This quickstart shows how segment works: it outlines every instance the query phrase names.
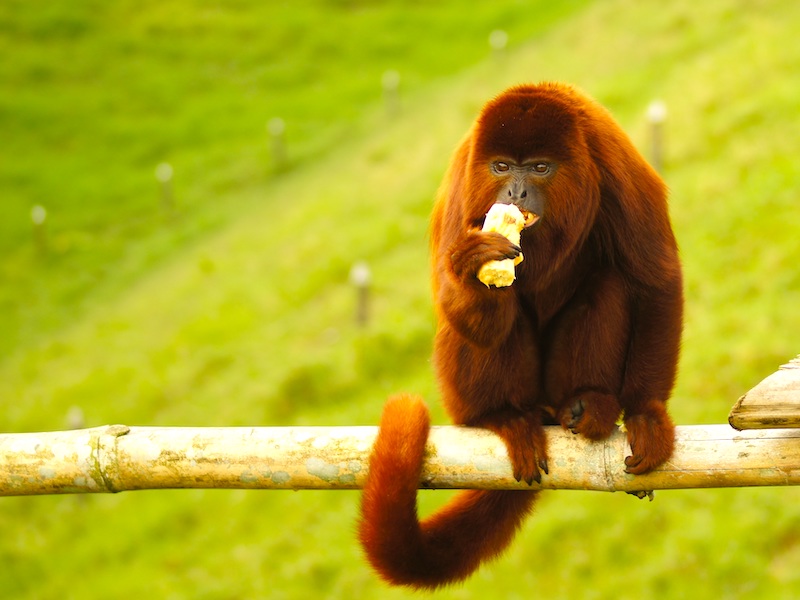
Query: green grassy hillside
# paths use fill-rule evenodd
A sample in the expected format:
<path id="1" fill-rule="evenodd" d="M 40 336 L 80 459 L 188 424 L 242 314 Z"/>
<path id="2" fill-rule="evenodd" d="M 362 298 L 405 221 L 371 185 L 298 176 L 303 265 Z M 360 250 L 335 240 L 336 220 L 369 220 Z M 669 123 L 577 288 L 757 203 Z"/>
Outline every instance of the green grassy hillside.
<path id="1" fill-rule="evenodd" d="M 648 149 L 647 104 L 658 97 L 667 104 L 665 174 L 686 273 L 687 313 L 680 377 L 670 409 L 680 424 L 723 422 L 737 397 L 798 351 L 800 285 L 797 200 L 800 140 L 796 133 L 799 7 L 788 1 L 765 2 L 757 11 L 744 2 L 611 2 L 552 6 L 497 1 L 466 10 L 457 3 L 299 3 L 291 10 L 242 1 L 218 10 L 206 4 L 64 4 L 44 11 L 16 1 L 0 6 L 0 47 L 16 59 L 0 63 L 0 122 L 12 143 L 0 145 L 0 277 L 0 393 L 4 431 L 63 429 L 70 407 L 81 407 L 87 424 L 176 425 L 375 424 L 386 394 L 402 389 L 423 393 L 435 406 L 437 394 L 428 361 L 433 327 L 427 283 L 427 214 L 450 153 L 484 100 L 520 80 L 560 79 L 578 84 L 610 108 L 640 148 Z M 385 588 L 366 567 L 353 535 L 358 493 L 205 491 L 196 490 L 89 497 L 0 498 L 0 589 L 11 598 L 169 597 L 174 598 L 402 598 L 411 594 Z M 791 598 L 800 581 L 800 493 L 794 488 L 660 492 L 652 504 L 625 495 L 550 492 L 507 555 L 462 585 L 436 597 Z M 347 275 L 356 260 L 368 260 L 374 276 L 371 322 L 362 330 L 354 324 L 355 299 Z M 272 169 L 263 123 L 276 114 L 287 120 L 291 164 L 279 174 Z M 153 169 L 163 159 L 175 164 L 178 213 L 171 220 L 159 213 Z M 387 67 L 403 73 L 401 112 L 387 116 L 376 84 Z M 27 214 L 35 202 L 49 207 L 49 250 L 37 255 Z M 510 30 L 512 43 L 503 57 L 489 56 L 487 34 L 498 26 Z M 448 492 L 422 493 L 425 511 L 447 499 Z"/>
<path id="2" fill-rule="evenodd" d="M 111 300 L 144 272 L 167 259 L 173 249 L 226 226 L 250 210 L 252 202 L 266 203 L 269 187 L 279 175 L 317 161 L 334 148 L 365 133 L 364 113 L 380 110 L 382 73 L 395 69 L 400 75 L 400 91 L 405 95 L 489 55 L 488 34 L 497 27 L 507 30 L 514 46 L 586 4 L 585 0 L 557 3 L 506 1 L 472 7 L 467 15 L 456 0 L 428 4 L 306 1 L 300 3 L 250 2 L 219 6 L 183 0 L 167 2 L 51 2 L 45 7 L 17 0 L 0 5 L 0 51 L 10 59 L 0 62 L 0 188 L 3 192 L 0 216 L 0 278 L 12 284 L 0 289 L 0 355 L 74 321 L 77 313 L 91 312 L 94 299 Z M 165 160 L 174 166 L 174 200 L 179 214 L 166 228 L 154 168 Z M 48 255 L 44 265 L 32 241 L 30 211 L 35 204 L 47 209 Z M 285 120 L 286 163 L 276 167 L 266 125 L 274 117 Z M 536 11 L 537 19 L 520 20 L 520 11 Z"/>

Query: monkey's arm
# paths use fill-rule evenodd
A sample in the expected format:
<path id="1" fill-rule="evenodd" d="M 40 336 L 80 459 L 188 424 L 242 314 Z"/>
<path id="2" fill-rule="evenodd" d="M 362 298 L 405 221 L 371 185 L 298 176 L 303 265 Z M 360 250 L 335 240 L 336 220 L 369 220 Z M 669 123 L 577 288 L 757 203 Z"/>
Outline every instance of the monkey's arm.
<path id="1" fill-rule="evenodd" d="M 676 274 L 662 287 L 650 291 L 638 300 L 632 318 L 632 332 L 628 355 L 627 367 L 620 398 L 621 404 L 625 412 L 625 422 L 633 454 L 625 460 L 628 472 L 635 474 L 647 472 L 671 456 L 674 444 L 674 426 L 666 410 L 666 403 L 675 381 L 679 352 L 683 305 L 680 273 L 676 268 Z"/>
<path id="2" fill-rule="evenodd" d="M 473 344 L 482 347 L 496 346 L 507 338 L 517 317 L 518 303 L 514 287 L 498 288 L 488 288 L 478 278 L 478 271 L 486 262 L 517 258 L 520 253 L 520 248 L 498 233 L 489 233 L 474 229 L 466 232 L 449 248 L 440 247 L 434 277 L 434 287 L 437 307 L 440 313 L 457 332 Z"/>

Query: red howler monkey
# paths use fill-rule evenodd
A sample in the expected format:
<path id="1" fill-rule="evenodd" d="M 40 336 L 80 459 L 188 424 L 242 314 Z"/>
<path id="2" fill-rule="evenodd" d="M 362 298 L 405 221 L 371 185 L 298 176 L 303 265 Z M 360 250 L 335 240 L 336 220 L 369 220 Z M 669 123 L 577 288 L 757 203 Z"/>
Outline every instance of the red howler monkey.
<path id="1" fill-rule="evenodd" d="M 548 469 L 543 423 L 557 423 L 594 441 L 608 437 L 622 414 L 633 453 L 625 459 L 627 472 L 638 475 L 657 467 L 673 453 L 674 427 L 665 406 L 674 384 L 682 324 L 682 278 L 676 243 L 669 222 L 664 184 L 605 109 L 571 87 L 552 83 L 513 87 L 488 103 L 455 153 L 432 213 L 431 233 L 433 293 L 438 323 L 433 356 L 445 407 L 455 423 L 491 429 L 505 440 L 516 479 L 537 483 Z M 403 395 L 390 399 L 383 412 L 362 500 L 360 538 L 370 562 L 388 583 L 431 589 L 466 578 L 481 562 L 502 553 L 531 507 L 538 492 L 466 490 L 428 519 L 417 520 L 416 495 L 429 425 L 428 408 L 417 398 Z M 480 230 L 487 210 L 497 203 L 511 203 L 540 218 L 522 231 L 518 247 L 499 234 Z M 524 252 L 511 287 L 486 287 L 475 275 L 485 262 L 515 257 Z"/>

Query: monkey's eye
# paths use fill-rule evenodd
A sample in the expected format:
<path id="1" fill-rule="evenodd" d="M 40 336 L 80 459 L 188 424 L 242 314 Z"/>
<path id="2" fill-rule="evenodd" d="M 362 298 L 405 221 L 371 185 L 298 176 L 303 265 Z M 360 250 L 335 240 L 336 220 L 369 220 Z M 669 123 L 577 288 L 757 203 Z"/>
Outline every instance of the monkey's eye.
<path id="1" fill-rule="evenodd" d="M 549 164 L 545 162 L 538 162 L 533 165 L 532 169 L 535 173 L 540 175 L 544 175 L 549 173 L 551 168 Z"/>
<path id="2" fill-rule="evenodd" d="M 496 162 L 493 166 L 495 172 L 502 173 L 509 171 L 510 168 L 508 164 L 504 162 Z"/>

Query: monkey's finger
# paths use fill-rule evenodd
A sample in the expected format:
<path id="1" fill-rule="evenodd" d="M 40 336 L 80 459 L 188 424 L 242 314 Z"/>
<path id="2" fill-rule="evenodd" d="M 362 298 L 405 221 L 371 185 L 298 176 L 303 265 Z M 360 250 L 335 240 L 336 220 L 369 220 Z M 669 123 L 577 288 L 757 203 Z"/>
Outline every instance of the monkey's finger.
<path id="1" fill-rule="evenodd" d="M 639 474 L 646 469 L 640 468 L 640 466 L 645 457 L 641 455 L 630 455 L 625 458 L 624 462 L 626 466 L 625 472 L 631 474 Z"/>
<path id="2" fill-rule="evenodd" d="M 543 458 L 539 460 L 538 465 L 541 470 L 546 474 L 549 474 L 549 471 L 547 459 Z"/>
<path id="3" fill-rule="evenodd" d="M 531 477 L 526 479 L 526 482 L 529 486 L 533 484 L 534 480 L 537 484 L 541 484 L 541 479 L 542 477 L 540 471 L 537 469 Z"/>

